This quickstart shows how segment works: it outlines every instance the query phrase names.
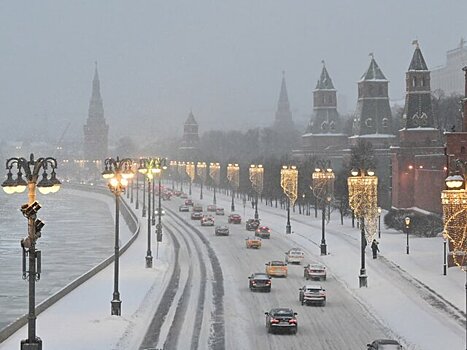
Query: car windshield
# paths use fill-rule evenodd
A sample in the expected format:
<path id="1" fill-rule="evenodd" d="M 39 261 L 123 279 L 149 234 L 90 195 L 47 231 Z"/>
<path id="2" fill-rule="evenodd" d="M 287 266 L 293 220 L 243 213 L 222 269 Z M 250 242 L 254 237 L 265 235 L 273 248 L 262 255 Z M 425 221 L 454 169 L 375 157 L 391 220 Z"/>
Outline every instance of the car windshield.
<path id="1" fill-rule="evenodd" d="M 254 274 L 253 277 L 255 279 L 268 279 L 269 281 L 269 276 L 263 273 L 256 273 L 258 274 Z"/>
<path id="2" fill-rule="evenodd" d="M 321 291 L 321 288 L 308 288 L 307 287 L 306 292 L 317 293 Z"/>
<path id="3" fill-rule="evenodd" d="M 292 317 L 294 316 L 292 310 L 274 310 L 270 313 L 274 316 L 277 317 Z"/>
<path id="4" fill-rule="evenodd" d="M 286 265 L 285 262 L 281 261 L 274 261 L 270 262 L 270 265 L 273 266 L 284 266 Z"/>
<path id="5" fill-rule="evenodd" d="M 393 344 L 379 344 L 378 349 L 379 350 L 399 350 L 401 349 L 399 345 Z"/>

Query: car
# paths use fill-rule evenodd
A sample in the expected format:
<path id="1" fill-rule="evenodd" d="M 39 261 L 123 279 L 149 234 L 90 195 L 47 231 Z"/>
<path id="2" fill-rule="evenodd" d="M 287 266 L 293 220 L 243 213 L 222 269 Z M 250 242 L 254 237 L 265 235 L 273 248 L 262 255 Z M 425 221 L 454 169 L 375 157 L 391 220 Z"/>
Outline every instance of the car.
<path id="1" fill-rule="evenodd" d="M 216 205 L 208 205 L 207 207 L 207 211 L 210 212 L 216 212 Z"/>
<path id="2" fill-rule="evenodd" d="M 312 279 L 313 280 L 326 280 L 327 273 L 326 271 L 326 267 L 321 264 L 316 263 L 312 264 L 309 264 L 304 267 L 304 276 L 306 280 Z"/>
<path id="3" fill-rule="evenodd" d="M 277 331 L 288 331 L 293 334 L 296 334 L 298 330 L 298 323 L 296 317 L 297 313 L 289 308 L 272 308 L 269 312 L 265 312 L 266 318 L 266 327 L 268 333 L 273 333 Z"/>
<path id="4" fill-rule="evenodd" d="M 248 219 L 246 222 L 246 230 L 250 231 L 254 231 L 259 227 L 260 223 L 261 222 L 257 219 Z"/>
<path id="5" fill-rule="evenodd" d="M 162 199 L 165 201 L 170 200 L 172 195 L 170 192 L 164 192 L 162 195 Z"/>
<path id="6" fill-rule="evenodd" d="M 252 291 L 257 291 L 255 290 L 262 291 L 271 292 L 271 283 L 272 285 L 271 279 L 267 274 L 263 273 L 253 273 L 252 275 L 248 277 L 249 279 L 249 289 Z"/>
<path id="7" fill-rule="evenodd" d="M 255 232 L 255 236 L 257 236 L 263 238 L 270 238 L 270 233 L 271 231 L 269 227 L 265 226 L 261 226 L 257 228 Z"/>
<path id="8" fill-rule="evenodd" d="M 238 214 L 233 214 L 229 215 L 228 220 L 229 225 L 230 223 L 237 224 L 241 224 L 241 216 Z"/>
<path id="9" fill-rule="evenodd" d="M 226 214 L 224 212 L 224 208 L 216 208 L 216 215 L 222 215 Z"/>
<path id="10" fill-rule="evenodd" d="M 158 208 L 154 210 L 154 215 L 158 216 L 159 214 L 159 210 Z M 161 209 L 161 216 L 165 215 L 165 210 L 163 209 Z"/>
<path id="11" fill-rule="evenodd" d="M 300 301 L 302 305 L 307 304 L 317 303 L 321 305 L 321 306 L 325 306 L 326 302 L 326 293 L 324 288 L 320 285 L 305 285 L 299 289 L 299 301 Z"/>
<path id="12" fill-rule="evenodd" d="M 180 195 L 183 193 L 181 191 L 175 190 L 173 193 L 175 196 L 180 197 Z"/>
<path id="13" fill-rule="evenodd" d="M 201 220 L 203 218 L 203 214 L 199 212 L 192 212 L 191 217 L 192 220 Z"/>
<path id="14" fill-rule="evenodd" d="M 192 210 L 194 212 L 202 212 L 203 210 L 203 209 L 202 205 L 198 204 L 194 204 Z"/>
<path id="15" fill-rule="evenodd" d="M 215 235 L 218 236 L 222 235 L 224 236 L 228 236 L 229 234 L 229 227 L 225 225 L 217 225 L 215 229 Z"/>
<path id="16" fill-rule="evenodd" d="M 181 193 L 180 196 L 180 198 L 185 199 L 189 198 L 187 197 L 189 196 L 185 193 Z"/>
<path id="17" fill-rule="evenodd" d="M 266 268 L 265 272 L 270 276 L 279 277 L 287 277 L 288 271 L 287 263 L 283 261 L 271 261 L 265 264 Z"/>
<path id="18" fill-rule="evenodd" d="M 187 206 L 193 206 L 194 204 L 192 199 L 185 199 L 184 204 Z"/>
<path id="19" fill-rule="evenodd" d="M 179 208 L 179 212 L 189 212 L 189 207 L 185 205 L 180 205 Z"/>
<path id="20" fill-rule="evenodd" d="M 402 350 L 402 345 L 398 342 L 394 340 L 386 339 L 379 339 L 374 341 L 370 344 L 367 344 L 367 349 L 370 350 Z"/>
<path id="21" fill-rule="evenodd" d="M 253 248 L 257 249 L 261 248 L 262 242 L 260 238 L 255 238 L 257 237 L 249 238 L 250 237 L 246 238 L 246 247 L 249 248 Z"/>
<path id="22" fill-rule="evenodd" d="M 202 217 L 201 222 L 201 226 L 214 226 L 214 219 L 213 217 L 209 215 L 206 215 Z"/>
<path id="23" fill-rule="evenodd" d="M 288 250 L 290 251 L 285 252 L 285 261 L 288 263 L 294 263 L 301 264 L 301 263 L 304 259 L 304 252 L 299 248 L 292 248 Z"/>

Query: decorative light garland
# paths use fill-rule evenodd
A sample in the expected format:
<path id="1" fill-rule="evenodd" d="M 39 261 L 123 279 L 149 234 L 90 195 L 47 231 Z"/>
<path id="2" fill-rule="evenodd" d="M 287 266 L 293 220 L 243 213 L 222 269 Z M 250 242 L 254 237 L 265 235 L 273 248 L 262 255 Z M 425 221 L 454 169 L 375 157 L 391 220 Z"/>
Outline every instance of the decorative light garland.
<path id="1" fill-rule="evenodd" d="M 289 198 L 291 207 L 293 206 L 297 198 L 298 194 L 298 171 L 295 166 L 283 166 L 281 170 L 281 186 L 285 195 Z"/>

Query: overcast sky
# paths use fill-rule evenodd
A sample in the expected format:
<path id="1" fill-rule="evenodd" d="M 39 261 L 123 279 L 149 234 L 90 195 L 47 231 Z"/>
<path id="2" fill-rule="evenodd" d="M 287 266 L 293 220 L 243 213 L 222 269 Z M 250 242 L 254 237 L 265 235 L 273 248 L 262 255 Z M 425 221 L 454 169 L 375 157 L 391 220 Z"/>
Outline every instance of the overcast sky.
<path id="1" fill-rule="evenodd" d="M 65 137 L 82 138 L 82 126 L 86 121 L 95 60 L 98 64 L 106 119 L 110 126 L 110 135 L 113 140 L 126 135 L 147 139 L 153 133 L 181 135 L 183 124 L 191 108 L 200 126 L 200 132 L 219 128 L 242 129 L 272 124 L 279 94 L 282 71 L 286 72 L 287 87 L 294 118 L 298 123 L 305 123 L 312 111 L 312 93 L 321 70 L 321 60 L 325 60 L 332 79 L 348 110 L 353 110 L 356 103 L 357 81 L 369 65 L 368 53 L 373 52 L 377 61 L 390 83 L 390 98 L 397 101 L 404 97 L 404 79 L 413 51 L 412 40 L 418 38 L 427 64 L 432 67 L 444 64 L 446 51 L 457 47 L 461 36 L 467 37 L 467 0 L 227 0 L 103 1 L 12 1 L 0 0 L 0 137 L 9 140 L 34 133 L 44 133 L 47 124 L 51 140 L 59 138 L 67 124 L 72 123 Z"/>

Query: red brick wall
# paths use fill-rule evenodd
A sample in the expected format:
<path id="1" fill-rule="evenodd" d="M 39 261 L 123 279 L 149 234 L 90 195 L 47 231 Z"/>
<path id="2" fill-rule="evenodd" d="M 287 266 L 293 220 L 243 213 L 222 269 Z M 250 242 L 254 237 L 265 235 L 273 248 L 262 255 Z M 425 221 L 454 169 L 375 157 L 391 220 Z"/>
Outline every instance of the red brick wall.
<path id="1" fill-rule="evenodd" d="M 434 213 L 442 213 L 441 200 L 441 192 L 444 188 L 445 172 L 441 170 L 415 169 L 415 179 L 414 184 L 415 188 L 414 195 L 414 207 L 420 208 Z"/>

